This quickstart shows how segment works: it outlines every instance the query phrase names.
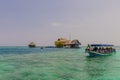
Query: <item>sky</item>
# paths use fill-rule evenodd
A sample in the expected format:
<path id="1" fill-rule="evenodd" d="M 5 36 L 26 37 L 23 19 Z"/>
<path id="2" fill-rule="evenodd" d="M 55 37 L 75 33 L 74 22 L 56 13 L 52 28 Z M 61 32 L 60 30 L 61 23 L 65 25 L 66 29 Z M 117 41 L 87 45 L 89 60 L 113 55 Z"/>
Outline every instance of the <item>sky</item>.
<path id="1" fill-rule="evenodd" d="M 108 43 L 116 45 L 120 45 L 120 36 L 119 38 L 120 30 L 120 0 L 0 0 L 0 46 L 26 46 L 31 42 L 35 42 L 37 46 L 41 46 L 54 45 L 54 41 L 55 41 L 59 38 L 65 38 L 69 39 L 70 34 L 71 35 L 71 39 L 77 39 L 83 44 L 81 45 L 85 45 L 93 43 Z"/>

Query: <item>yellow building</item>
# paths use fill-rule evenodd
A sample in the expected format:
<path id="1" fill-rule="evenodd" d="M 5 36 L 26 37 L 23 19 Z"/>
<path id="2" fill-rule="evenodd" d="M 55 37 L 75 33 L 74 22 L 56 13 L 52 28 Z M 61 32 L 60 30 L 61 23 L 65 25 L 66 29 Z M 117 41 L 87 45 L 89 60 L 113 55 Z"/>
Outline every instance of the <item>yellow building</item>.
<path id="1" fill-rule="evenodd" d="M 57 48 L 61 48 L 65 45 L 63 44 L 67 42 L 70 41 L 64 38 L 60 38 L 56 41 L 55 40 L 55 45 Z"/>
<path id="2" fill-rule="evenodd" d="M 64 38 L 60 38 L 56 41 L 55 42 L 55 46 L 58 48 L 64 48 L 62 47 L 67 48 L 80 48 L 81 43 L 77 40 L 68 40 Z"/>

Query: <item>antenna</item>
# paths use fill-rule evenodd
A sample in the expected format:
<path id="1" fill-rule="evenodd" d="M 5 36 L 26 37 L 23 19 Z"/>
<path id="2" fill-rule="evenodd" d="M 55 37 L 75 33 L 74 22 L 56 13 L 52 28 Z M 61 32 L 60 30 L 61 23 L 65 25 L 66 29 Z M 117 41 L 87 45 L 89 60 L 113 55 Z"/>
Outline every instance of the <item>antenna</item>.
<path id="1" fill-rule="evenodd" d="M 71 40 L 71 33 L 69 33 L 69 40 Z"/>

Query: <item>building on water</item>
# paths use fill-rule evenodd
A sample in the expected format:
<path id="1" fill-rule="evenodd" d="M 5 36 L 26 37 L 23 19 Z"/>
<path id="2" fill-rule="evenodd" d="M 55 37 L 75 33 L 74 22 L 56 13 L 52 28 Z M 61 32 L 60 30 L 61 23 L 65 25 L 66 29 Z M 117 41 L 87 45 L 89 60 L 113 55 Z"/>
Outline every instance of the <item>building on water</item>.
<path id="1" fill-rule="evenodd" d="M 81 44 L 78 40 L 68 40 L 64 38 L 60 38 L 56 41 L 55 42 L 55 46 L 58 48 L 64 48 L 62 47 L 67 48 L 79 48 Z"/>
<path id="2" fill-rule="evenodd" d="M 67 48 L 80 48 L 81 42 L 80 44 L 79 40 L 71 40 L 73 41 L 69 41 L 65 43 L 64 42 L 64 47 Z"/>
<path id="3" fill-rule="evenodd" d="M 63 48 L 64 44 L 65 43 L 69 41 L 70 40 L 68 40 L 65 38 L 59 38 L 57 39 L 59 40 L 55 41 L 55 46 L 58 48 Z"/>
<path id="4" fill-rule="evenodd" d="M 37 45 L 33 42 L 31 42 L 28 46 L 31 48 L 35 48 L 36 46 Z"/>

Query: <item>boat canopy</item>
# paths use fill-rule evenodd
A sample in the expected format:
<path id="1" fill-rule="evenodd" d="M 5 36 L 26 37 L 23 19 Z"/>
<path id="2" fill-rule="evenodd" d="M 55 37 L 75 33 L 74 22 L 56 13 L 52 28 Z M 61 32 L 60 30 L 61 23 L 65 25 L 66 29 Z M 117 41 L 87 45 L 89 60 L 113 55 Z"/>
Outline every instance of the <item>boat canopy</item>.
<path id="1" fill-rule="evenodd" d="M 109 44 L 91 44 L 91 46 L 113 46 L 115 45 Z"/>

